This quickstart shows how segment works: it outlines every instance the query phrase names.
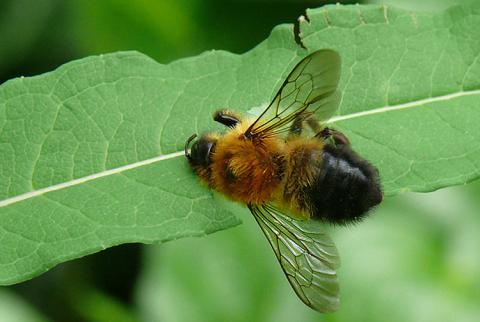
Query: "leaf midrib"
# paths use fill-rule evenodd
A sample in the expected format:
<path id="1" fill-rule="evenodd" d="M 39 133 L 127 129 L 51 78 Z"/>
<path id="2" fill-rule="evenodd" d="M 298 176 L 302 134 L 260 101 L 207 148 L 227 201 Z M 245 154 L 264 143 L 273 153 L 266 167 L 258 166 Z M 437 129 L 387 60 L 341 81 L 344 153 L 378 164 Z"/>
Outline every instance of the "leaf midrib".
<path id="1" fill-rule="evenodd" d="M 182 150 L 129 164 L 90 175 L 65 182 L 48 187 L 32 191 L 19 195 L 0 201 L 0 208 L 51 192 L 71 187 L 100 178 L 116 174 L 143 166 L 185 155 L 183 150 Z M 465 91 L 433 97 L 401 104 L 381 107 L 365 111 L 333 117 L 327 122 L 329 124 L 365 116 L 374 115 L 399 110 L 412 108 L 432 103 L 451 100 L 456 98 L 475 95 L 480 95 L 480 90 L 472 90 L 470 91 Z"/>
<path id="2" fill-rule="evenodd" d="M 126 165 L 115 168 L 110 169 L 83 177 L 68 181 L 48 187 L 43 188 L 26 193 L 10 198 L 0 201 L 0 208 L 15 203 L 22 201 L 48 193 L 70 187 L 100 178 L 116 174 L 150 164 L 184 155 L 184 151 L 179 151 L 167 154 L 144 160 L 136 162 Z"/>
<path id="3" fill-rule="evenodd" d="M 391 105 L 368 110 L 345 115 L 336 116 L 331 118 L 327 123 L 329 124 L 337 122 L 375 114 L 379 114 L 387 112 L 399 110 L 412 108 L 428 104 L 437 102 L 448 101 L 456 98 L 475 95 L 480 95 L 480 90 L 472 90 L 470 91 L 461 91 L 456 93 L 448 94 L 441 96 L 432 97 L 428 98 L 400 104 L 396 105 Z"/>

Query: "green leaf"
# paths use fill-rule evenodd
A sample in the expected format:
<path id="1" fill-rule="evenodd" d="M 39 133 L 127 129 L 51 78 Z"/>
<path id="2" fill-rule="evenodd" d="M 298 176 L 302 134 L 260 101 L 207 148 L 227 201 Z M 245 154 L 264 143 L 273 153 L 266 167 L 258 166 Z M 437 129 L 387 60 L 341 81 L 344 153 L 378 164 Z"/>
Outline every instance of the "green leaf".
<path id="1" fill-rule="evenodd" d="M 417 14 L 384 6 L 359 7 L 355 10 L 351 7 L 338 7 L 334 9 L 316 10 L 310 12 L 310 23 L 304 23 L 303 40 L 307 47 L 320 46 L 337 48 L 341 54 L 343 61 L 342 81 L 343 99 L 338 117 L 334 119 L 335 125 L 346 133 L 357 150 L 379 167 L 385 191 L 389 195 L 402 191 L 430 191 L 447 186 L 465 183 L 477 177 L 480 171 L 480 131 L 477 124 L 480 120 L 480 77 L 480 42 L 471 40 L 480 38 L 480 30 L 471 27 L 480 21 L 480 6 L 471 7 L 456 7 L 438 15 Z"/>
<path id="2" fill-rule="evenodd" d="M 230 212 L 223 210 L 205 187 L 201 186 L 181 156 L 185 139 L 193 133 L 219 129 L 212 122 L 211 113 L 222 106 L 244 111 L 267 104 L 285 76 L 306 53 L 294 40 L 293 25 L 279 25 L 267 40 L 242 56 L 216 50 L 164 66 L 136 52 L 119 53 L 91 57 L 69 63 L 50 73 L 35 77 L 15 79 L 0 86 L 0 201 L 0 284 L 11 284 L 31 278 L 61 262 L 95 252 L 110 246 L 130 242 L 154 243 L 189 236 L 199 236 L 236 225 L 239 221 Z M 480 6 L 458 7 L 439 14 L 418 14 L 383 6 L 331 6 L 307 11 L 309 19 L 300 22 L 301 41 L 308 51 L 331 47 L 339 52 L 343 60 L 341 84 L 343 99 L 334 124 L 349 136 L 355 149 L 379 167 L 386 193 L 391 194 L 407 190 L 428 191 L 469 181 L 480 174 L 480 111 L 477 107 L 480 101 L 480 42 L 472 40 L 480 38 Z"/>

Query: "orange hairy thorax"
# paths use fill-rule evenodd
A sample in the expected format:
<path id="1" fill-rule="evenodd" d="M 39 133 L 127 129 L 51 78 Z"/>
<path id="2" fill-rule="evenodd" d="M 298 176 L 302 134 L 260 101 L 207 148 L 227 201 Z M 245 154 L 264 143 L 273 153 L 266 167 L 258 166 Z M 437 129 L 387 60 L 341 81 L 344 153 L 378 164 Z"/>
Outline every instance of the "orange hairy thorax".
<path id="1" fill-rule="evenodd" d="M 235 200 L 240 202 L 258 204 L 271 200 L 276 189 L 280 188 L 285 160 L 282 149 L 281 141 L 277 138 L 266 138 L 253 141 L 245 138 L 242 132 L 238 130 L 232 130 L 217 141 L 216 147 L 212 157 L 212 163 L 211 167 L 212 173 L 210 184 L 213 188 Z"/>

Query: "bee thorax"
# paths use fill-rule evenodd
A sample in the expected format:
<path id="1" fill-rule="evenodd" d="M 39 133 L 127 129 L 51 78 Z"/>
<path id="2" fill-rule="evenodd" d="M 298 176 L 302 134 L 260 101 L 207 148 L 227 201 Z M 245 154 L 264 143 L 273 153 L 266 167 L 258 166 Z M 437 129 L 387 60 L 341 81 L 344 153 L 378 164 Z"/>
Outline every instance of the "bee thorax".
<path id="1" fill-rule="evenodd" d="M 212 168 L 212 187 L 235 200 L 249 204 L 259 204 L 271 200 L 274 193 L 281 183 L 285 167 L 285 160 L 279 149 L 279 145 L 275 141 L 271 142 L 254 143 L 248 140 L 229 140 L 228 137 L 220 142 L 213 157 Z"/>

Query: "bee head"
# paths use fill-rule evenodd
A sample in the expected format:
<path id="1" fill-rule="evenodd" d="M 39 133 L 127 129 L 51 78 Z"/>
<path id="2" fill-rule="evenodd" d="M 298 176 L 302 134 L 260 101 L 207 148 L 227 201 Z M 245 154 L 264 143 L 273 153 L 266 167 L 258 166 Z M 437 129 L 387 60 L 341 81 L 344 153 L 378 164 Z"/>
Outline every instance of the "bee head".
<path id="1" fill-rule="evenodd" d="M 211 161 L 211 155 L 215 147 L 216 139 L 210 135 L 206 134 L 203 135 L 191 145 L 190 153 L 188 152 L 188 148 L 190 144 L 197 136 L 197 134 L 193 134 L 192 136 L 187 139 L 185 146 L 185 155 L 190 163 L 192 167 L 208 167 Z"/>

